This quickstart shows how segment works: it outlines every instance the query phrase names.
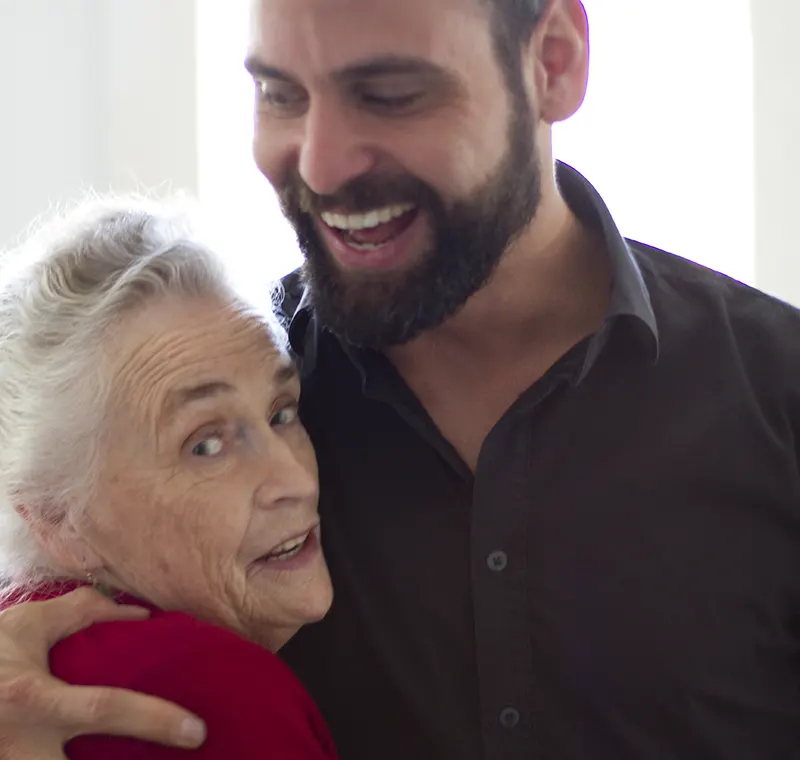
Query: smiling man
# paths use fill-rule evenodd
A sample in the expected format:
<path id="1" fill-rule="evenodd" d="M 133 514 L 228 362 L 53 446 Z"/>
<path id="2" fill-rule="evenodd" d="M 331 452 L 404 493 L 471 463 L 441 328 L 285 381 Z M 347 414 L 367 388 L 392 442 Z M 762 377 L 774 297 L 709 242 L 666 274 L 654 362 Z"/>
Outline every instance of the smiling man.
<path id="1" fill-rule="evenodd" d="M 261 4 L 247 65 L 257 84 L 255 157 L 260 169 L 280 191 L 284 211 L 297 231 L 306 256 L 307 280 L 319 320 L 351 343 L 379 348 L 405 343 L 448 319 L 488 280 L 507 248 L 530 224 L 541 198 L 541 173 L 536 152 L 535 119 L 528 91 L 534 72 L 527 79 L 521 66 L 521 39 L 512 39 L 510 28 L 487 33 L 488 8 L 452 1 L 403 5 L 377 2 L 365 16 L 355 3 L 324 2 L 304 19 L 295 19 L 295 6 L 283 3 Z M 587 51 L 584 39 L 557 66 L 572 66 L 571 76 L 584 79 Z M 567 105 L 557 104 L 560 118 L 582 99 L 582 82 Z M 585 23 L 577 3 L 563 23 Z M 448 34 L 432 35 L 431 29 L 447 30 Z M 499 67 L 498 52 L 508 59 Z M 550 196 L 556 193 L 550 177 Z"/>
<path id="2" fill-rule="evenodd" d="M 302 414 L 319 454 L 323 540 L 337 596 L 328 618 L 298 633 L 282 653 L 310 688 L 347 760 L 453 759 L 662 760 L 776 760 L 800 755 L 800 460 L 800 314 L 789 306 L 670 254 L 624 239 L 598 194 L 580 174 L 552 158 L 551 128 L 580 108 L 588 76 L 588 23 L 579 0 L 262 0 L 255 2 L 247 64 L 256 85 L 255 160 L 277 191 L 306 257 L 302 271 L 287 278 L 284 308 L 304 380 Z M 15 759 L 41 735 L 50 749 L 76 733 L 109 731 L 174 743 L 183 713 L 138 695 L 59 688 L 34 666 L 54 638 L 109 610 L 83 599 L 80 613 L 58 600 L 0 619 L 0 734 Z"/>

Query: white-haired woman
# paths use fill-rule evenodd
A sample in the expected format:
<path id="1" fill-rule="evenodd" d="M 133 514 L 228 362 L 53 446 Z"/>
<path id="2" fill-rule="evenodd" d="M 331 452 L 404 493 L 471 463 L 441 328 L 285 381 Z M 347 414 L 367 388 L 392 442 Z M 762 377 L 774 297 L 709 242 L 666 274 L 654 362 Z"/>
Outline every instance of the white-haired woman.
<path id="1" fill-rule="evenodd" d="M 52 651 L 53 674 L 71 683 L 127 687 L 179 703 L 205 720 L 209 735 L 197 758 L 334 758 L 328 731 L 302 687 L 273 654 L 303 624 L 321 619 L 331 605 L 331 585 L 319 541 L 317 474 L 313 448 L 298 418 L 299 381 L 268 303 L 262 310 L 242 299 L 228 280 L 220 260 L 198 241 L 182 217 L 135 201 L 95 203 L 49 224 L 0 267 L 0 572 L 6 580 L 5 607 L 18 600 L 51 598 L 83 584 L 102 586 L 122 602 L 151 610 L 147 620 L 102 623 L 69 637 Z M 66 749 L 72 758 L 184 758 L 184 751 L 124 738 L 96 736 L 76 738 Z"/>

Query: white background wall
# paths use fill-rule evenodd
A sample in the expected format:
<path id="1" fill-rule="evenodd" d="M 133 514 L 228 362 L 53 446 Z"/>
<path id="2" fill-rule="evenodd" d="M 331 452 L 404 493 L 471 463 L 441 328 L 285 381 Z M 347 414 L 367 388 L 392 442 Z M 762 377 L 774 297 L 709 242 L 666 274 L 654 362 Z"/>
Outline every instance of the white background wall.
<path id="1" fill-rule="evenodd" d="M 755 166 L 756 244 L 756 266 L 755 281 L 759 287 L 800 305 L 800 190 L 800 48 L 796 33 L 800 26 L 800 4 L 795 0 L 752 0 L 755 64 L 755 134 L 756 156 Z"/>
<path id="2" fill-rule="evenodd" d="M 577 115 L 554 129 L 555 153 L 582 171 L 596 185 L 626 236 L 674 252 L 752 284 L 755 278 L 754 227 L 753 54 L 749 0 L 692 0 L 691 24 L 682 4 L 672 0 L 584 0 L 590 23 L 590 75 L 587 96 Z"/>
<path id="3" fill-rule="evenodd" d="M 0 1 L 0 91 L 2 95 L 2 116 L 0 120 L 0 246 L 18 231 L 42 206 L 47 199 L 70 195 L 86 183 L 106 185 L 109 177 L 105 161 L 102 96 L 104 77 L 93 61 L 103 58 L 103 44 L 99 29 L 99 18 L 90 12 L 91 0 L 66 0 L 56 3 L 45 0 Z"/>
<path id="4" fill-rule="evenodd" d="M 0 0 L 0 247 L 8 245 L 35 216 L 47 210 L 48 204 L 75 197 L 88 188 L 125 191 L 142 187 L 183 188 L 194 192 L 197 187 L 197 153 L 194 0 Z"/>
<path id="5" fill-rule="evenodd" d="M 270 274 L 278 274 L 297 262 L 290 237 L 268 189 L 251 168 L 233 170 L 249 163 L 247 128 L 238 111 L 245 79 L 230 79 L 241 64 L 234 30 L 221 37 L 224 25 L 238 24 L 237 0 L 0 0 L 0 247 L 5 246 L 51 202 L 72 198 L 85 187 L 124 190 L 138 187 L 182 188 L 199 193 L 228 219 L 239 219 L 238 260 L 245 263 L 267 255 Z M 583 124 L 618 124 L 639 141 L 620 135 L 620 149 L 575 138 L 564 155 L 589 176 L 606 196 L 626 233 L 690 256 L 670 241 L 669 209 L 655 192 L 659 175 L 671 172 L 685 176 L 688 198 L 673 198 L 696 225 L 705 262 L 800 305 L 800 266 L 794 226 L 800 195 L 800 105 L 795 94 L 800 88 L 800 48 L 791 35 L 800 26 L 800 5 L 794 0 L 752 0 L 753 51 L 725 47 L 734 25 L 746 18 L 745 0 L 702 0 L 706 13 L 669 12 L 669 5 L 636 2 L 642 33 L 625 53 L 599 45 L 608 18 L 595 20 L 595 72 L 640 77 L 632 92 L 621 89 L 617 103 L 590 95 L 584 113 L 566 127 L 562 143 Z M 638 87 L 647 86 L 649 72 L 672 55 L 696 62 L 696 73 L 689 82 L 656 75 L 646 93 L 663 93 L 663 117 L 671 120 L 676 136 L 704 147 L 708 165 L 682 164 L 669 154 L 667 146 L 646 144 L 647 119 L 656 118 L 655 106 L 637 110 Z M 637 187 L 639 205 L 619 198 L 601 164 L 613 160 Z M 743 184 L 725 218 L 713 210 L 715 184 L 731 182 L 733 177 Z M 742 108 L 721 122 L 715 104 L 724 94 L 730 107 L 740 97 Z M 725 258 L 733 236 L 745 255 L 741 262 Z M 590 15 L 597 16 L 613 0 L 586 0 Z M 222 151 L 215 129 L 239 135 Z M 733 129 L 749 139 L 724 142 Z M 750 101 L 755 103 L 755 119 L 746 116 Z M 240 202 L 244 196 L 258 200 L 255 205 Z M 217 39 L 217 57 L 207 54 Z M 752 53 L 755 65 L 741 69 Z M 220 69 L 223 52 L 229 77 Z M 715 182 L 717 171 L 728 172 Z M 205 84 L 198 91 L 198 74 Z"/>

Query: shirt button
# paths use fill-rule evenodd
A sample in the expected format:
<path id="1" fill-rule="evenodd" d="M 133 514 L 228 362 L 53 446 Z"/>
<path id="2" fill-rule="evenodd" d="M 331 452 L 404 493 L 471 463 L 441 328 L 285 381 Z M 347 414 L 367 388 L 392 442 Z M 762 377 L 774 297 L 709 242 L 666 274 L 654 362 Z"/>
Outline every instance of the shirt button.
<path id="1" fill-rule="evenodd" d="M 514 728 L 520 723 L 520 714 L 515 708 L 507 707 L 500 712 L 499 719 L 501 725 L 505 728 Z"/>
<path id="2" fill-rule="evenodd" d="M 508 561 L 508 557 L 506 553 L 502 551 L 495 551 L 488 556 L 487 563 L 489 569 L 495 572 L 501 572 L 507 567 Z"/>

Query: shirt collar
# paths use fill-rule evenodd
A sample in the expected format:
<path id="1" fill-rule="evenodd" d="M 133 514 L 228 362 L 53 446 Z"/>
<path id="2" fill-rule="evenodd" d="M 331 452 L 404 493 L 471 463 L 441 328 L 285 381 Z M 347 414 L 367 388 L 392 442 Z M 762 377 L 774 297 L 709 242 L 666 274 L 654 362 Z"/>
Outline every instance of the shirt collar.
<path id="1" fill-rule="evenodd" d="M 621 320 L 627 321 L 636 328 L 633 333 L 648 357 L 655 363 L 659 353 L 659 336 L 658 327 L 649 292 L 640 268 L 628 243 L 621 233 L 604 201 L 592 184 L 576 170 L 563 162 L 557 162 L 557 179 L 562 195 L 572 211 L 586 226 L 597 230 L 601 233 L 609 259 L 612 278 L 612 287 L 608 310 L 603 328 L 595 334 L 589 342 L 584 361 L 576 380 L 576 384 L 583 380 L 590 370 L 608 339 L 611 329 Z"/>
<path id="2" fill-rule="evenodd" d="M 573 213 L 586 225 L 598 230 L 603 236 L 611 265 L 612 287 L 609 307 L 604 326 L 590 341 L 584 362 L 578 377 L 578 383 L 585 377 L 608 339 L 609 330 L 621 319 L 630 320 L 640 328 L 636 332 L 643 342 L 643 347 L 654 362 L 657 358 L 659 342 L 657 320 L 651 304 L 650 295 L 638 264 L 627 242 L 618 229 L 605 203 L 594 187 L 574 168 L 560 161 L 556 164 L 556 178 L 563 196 Z M 285 278 L 284 314 L 292 316 L 289 326 L 289 337 L 292 348 L 303 366 L 304 374 L 310 373 L 315 365 L 320 326 L 314 316 L 308 291 L 303 288 L 299 274 L 295 272 Z"/>

